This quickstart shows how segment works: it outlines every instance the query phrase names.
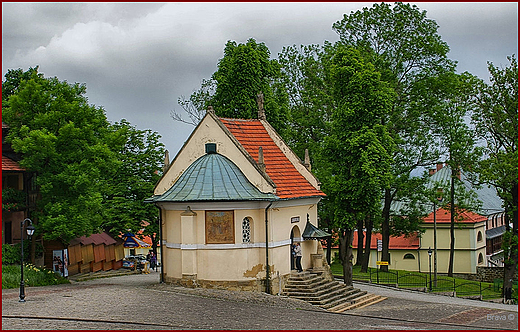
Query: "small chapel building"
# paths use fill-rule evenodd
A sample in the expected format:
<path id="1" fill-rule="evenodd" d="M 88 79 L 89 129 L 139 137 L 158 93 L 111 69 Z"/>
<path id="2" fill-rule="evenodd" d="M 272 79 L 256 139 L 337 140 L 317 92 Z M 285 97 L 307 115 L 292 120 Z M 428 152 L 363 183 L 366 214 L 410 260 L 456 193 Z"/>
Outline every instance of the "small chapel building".
<path id="1" fill-rule="evenodd" d="M 320 190 L 320 183 L 311 172 L 307 152 L 304 162 L 292 151 L 266 120 L 262 108 L 259 112 L 259 119 L 230 119 L 217 117 L 210 108 L 173 160 L 165 169 L 164 174 L 156 186 L 153 197 L 146 201 L 159 207 L 162 230 L 162 281 L 184 286 L 259 291 L 278 293 L 289 277 L 293 268 L 291 245 L 299 241 L 302 249 L 302 266 L 304 270 L 318 270 L 323 268 L 317 238 L 329 235 L 318 229 L 317 203 L 326 195 Z"/>

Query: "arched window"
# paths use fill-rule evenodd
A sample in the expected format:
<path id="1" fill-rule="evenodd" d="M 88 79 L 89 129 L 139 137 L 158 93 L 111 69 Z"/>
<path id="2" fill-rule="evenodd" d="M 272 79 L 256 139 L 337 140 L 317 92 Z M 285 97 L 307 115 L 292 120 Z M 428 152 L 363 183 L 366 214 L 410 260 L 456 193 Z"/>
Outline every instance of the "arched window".
<path id="1" fill-rule="evenodd" d="M 251 218 L 247 217 L 243 219 L 242 224 L 242 242 L 245 243 L 250 243 L 251 241 L 251 237 L 252 231 L 251 233 L 252 226 L 252 222 Z"/>
<path id="2" fill-rule="evenodd" d="M 482 253 L 479 253 L 478 258 L 478 263 L 479 265 L 484 263 L 484 261 Z"/>
<path id="3" fill-rule="evenodd" d="M 415 259 L 415 256 L 413 254 L 409 253 L 408 253 L 404 255 L 404 259 Z"/>
<path id="4" fill-rule="evenodd" d="M 477 242 L 481 242 L 483 240 L 483 236 L 481 231 L 478 231 L 477 238 Z"/>

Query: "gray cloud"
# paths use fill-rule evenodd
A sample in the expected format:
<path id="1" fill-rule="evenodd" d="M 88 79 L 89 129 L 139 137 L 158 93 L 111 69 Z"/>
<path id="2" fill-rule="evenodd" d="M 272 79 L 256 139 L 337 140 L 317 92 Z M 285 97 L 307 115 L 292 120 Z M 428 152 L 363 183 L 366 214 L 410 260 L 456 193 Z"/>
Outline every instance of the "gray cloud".
<path id="1" fill-rule="evenodd" d="M 175 154 L 194 127 L 172 121 L 170 110 L 181 111 L 176 100 L 182 95 L 187 97 L 200 86 L 201 80 L 211 76 L 228 40 L 243 42 L 252 37 L 268 46 L 274 58 L 284 46 L 293 45 L 322 44 L 325 40 L 336 41 L 337 37 L 331 28 L 334 22 L 341 19 L 343 14 L 366 7 L 370 7 L 372 3 L 318 3 L 268 3 L 3 3 L 2 76 L 10 69 L 38 66 L 46 76 L 56 76 L 65 81 L 86 83 L 89 103 L 104 107 L 110 120 L 115 121 L 125 118 L 141 129 L 150 129 L 159 132 L 171 154 Z M 427 11 L 428 17 L 437 21 L 441 35 L 451 48 L 450 57 L 459 62 L 459 71 L 468 71 L 483 78 L 487 77 L 487 60 L 499 65 L 507 63 L 506 56 L 517 52 L 518 28 L 518 3 L 417 3 L 419 8 Z"/>

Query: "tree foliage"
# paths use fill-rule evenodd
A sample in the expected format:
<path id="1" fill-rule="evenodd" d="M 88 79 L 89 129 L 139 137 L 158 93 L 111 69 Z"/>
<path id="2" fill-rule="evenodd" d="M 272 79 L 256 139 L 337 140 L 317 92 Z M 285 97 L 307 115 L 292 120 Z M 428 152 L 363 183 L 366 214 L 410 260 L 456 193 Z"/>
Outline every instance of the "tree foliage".
<path id="1" fill-rule="evenodd" d="M 31 218 L 36 224 L 36 232 L 46 239 L 59 239 L 66 243 L 75 237 L 86 236 L 106 229 L 117 236 L 124 226 L 136 231 L 142 228 L 141 221 L 153 219 L 157 212 L 142 200 L 153 191 L 163 150 L 156 133 L 138 130 L 125 121 L 112 126 L 107 120 L 103 109 L 89 104 L 85 95 L 87 87 L 83 84 L 70 84 L 55 77 L 46 79 L 35 67 L 24 72 L 20 69 L 8 71 L 3 82 L 3 121 L 9 125 L 10 129 L 6 140 L 21 157 L 20 165 L 36 175 L 36 184 L 39 188 L 40 198 L 36 203 L 36 210 L 31 213 Z"/>
<path id="2" fill-rule="evenodd" d="M 218 61 L 217 70 L 212 76 L 210 80 L 203 80 L 201 88 L 193 93 L 189 99 L 181 98 L 178 103 L 188 113 L 192 124 L 196 125 L 208 107 L 212 106 L 218 116 L 229 118 L 252 119 L 258 118 L 258 112 L 257 95 L 261 92 L 264 96 L 264 104 L 266 117 L 269 123 L 283 136 L 287 119 L 287 93 L 280 81 L 280 66 L 277 60 L 270 58 L 270 51 L 264 43 L 257 43 L 255 39 L 251 38 L 244 44 L 229 40 L 225 45 L 223 58 Z M 181 116 L 173 111 L 172 116 L 175 120 L 183 121 Z"/>
<path id="3" fill-rule="evenodd" d="M 397 147 L 393 150 L 392 181 L 390 187 L 385 189 L 383 212 L 382 235 L 383 245 L 382 260 L 388 261 L 389 257 L 388 247 L 391 228 L 392 205 L 394 201 L 406 199 L 415 182 L 411 173 L 419 167 L 436 163 L 439 154 L 430 131 L 427 115 L 428 113 L 421 101 L 423 92 L 428 89 L 428 78 L 437 76 L 445 72 L 454 71 L 455 63 L 447 58 L 449 48 L 437 32 L 438 26 L 435 21 L 427 18 L 426 13 L 414 5 L 399 2 L 392 5 L 387 3 L 374 4 L 370 9 L 366 7 L 361 10 L 344 15 L 342 20 L 335 22 L 332 27 L 338 34 L 342 43 L 369 50 L 366 54 L 371 55 L 371 61 L 381 74 L 382 79 L 390 84 L 396 94 L 389 118 L 388 129 Z M 409 230 L 417 227 L 416 218 L 404 218 L 399 221 L 410 221 Z M 417 210 L 413 209 L 408 211 L 400 211 L 406 215 L 417 215 Z M 408 207 L 415 206 L 408 203 Z M 381 269 L 387 269 L 386 265 Z"/>
<path id="4" fill-rule="evenodd" d="M 358 49 L 339 45 L 332 57 L 328 73 L 331 77 L 333 95 L 336 105 L 332 113 L 330 135 L 325 138 L 321 157 L 323 162 L 320 174 L 323 182 L 323 189 L 332 205 L 332 213 L 336 226 L 340 231 L 340 253 L 344 268 L 345 282 L 351 285 L 351 244 L 353 231 L 358 220 L 377 214 L 380 208 L 382 189 L 388 187 L 391 179 L 390 167 L 392 162 L 393 141 L 384 124 L 394 97 L 393 91 L 381 79 L 380 73 L 376 71 L 373 64 L 365 62 Z"/>
<path id="5" fill-rule="evenodd" d="M 104 203 L 106 220 L 103 224 L 103 228 L 111 234 L 118 235 L 129 230 L 136 233 L 143 228 L 142 222 L 146 221 L 151 225 L 147 232 L 158 233 L 157 226 L 158 211 L 155 206 L 142 202 L 150 196 L 161 175 L 158 171 L 161 167 L 165 150 L 163 144 L 159 142 L 160 136 L 151 130 L 139 130 L 124 119 L 112 125 L 109 138 L 112 143 L 112 149 L 115 153 L 118 161 L 117 166 L 113 169 L 105 190 L 105 198 Z"/>
<path id="6" fill-rule="evenodd" d="M 75 237 L 96 232 L 103 222 L 102 192 L 105 183 L 103 175 L 107 173 L 113 168 L 114 154 L 102 140 L 109 127 L 103 109 L 88 105 L 85 95 L 86 89 L 85 85 L 62 82 L 55 78 L 44 78 L 34 70 L 29 70 L 29 80 L 21 79 L 18 85 L 11 79 L 14 75 L 6 75 L 7 84 L 17 85 L 13 92 L 4 103 L 3 120 L 11 127 L 6 140 L 12 144 L 14 150 L 23 156 L 20 165 L 37 174 L 37 184 L 40 188 L 41 198 L 37 203 L 37 210 L 34 217 L 38 220 L 38 232 L 48 239 L 62 238 L 65 242 Z"/>
<path id="7" fill-rule="evenodd" d="M 473 122 L 476 126 L 478 132 L 485 141 L 484 152 L 484 157 L 477 166 L 476 170 L 482 183 L 489 184 L 495 187 L 499 196 L 503 200 L 507 218 L 506 226 L 507 230 L 503 240 L 505 270 L 504 277 L 504 289 L 511 289 L 514 276 L 518 266 L 518 66 L 516 56 L 508 56 L 510 64 L 504 68 L 497 68 L 492 63 L 488 63 L 488 69 L 491 75 L 489 84 L 482 83 L 479 90 L 479 103 L 473 118 Z M 511 220 L 513 226 L 511 230 L 509 226 Z"/>

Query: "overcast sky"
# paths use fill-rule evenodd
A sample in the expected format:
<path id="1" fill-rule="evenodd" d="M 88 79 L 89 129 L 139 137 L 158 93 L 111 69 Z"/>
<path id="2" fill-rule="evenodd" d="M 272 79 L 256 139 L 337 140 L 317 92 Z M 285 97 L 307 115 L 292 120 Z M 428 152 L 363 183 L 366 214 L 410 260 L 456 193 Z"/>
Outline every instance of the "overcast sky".
<path id="1" fill-rule="evenodd" d="M 61 80 L 86 84 L 89 103 L 103 107 L 110 122 L 119 121 L 124 118 L 140 129 L 150 129 L 159 133 L 172 159 L 195 127 L 174 121 L 170 116 L 171 110 L 182 111 L 176 100 L 181 96 L 188 96 L 200 87 L 201 80 L 210 78 L 228 40 L 244 43 L 251 37 L 266 44 L 275 59 L 283 46 L 295 45 L 322 44 L 326 41 L 335 42 L 338 38 L 331 25 L 348 13 L 372 6 L 370 2 L 355 2 L 222 3 L 8 3 L 2 2 L 2 78 L 8 69 L 27 68 L 37 66 L 46 77 L 56 76 Z M 507 56 L 518 53 L 518 2 L 488 3 L 417 2 L 417 6 L 439 25 L 439 33 L 450 48 L 449 58 L 458 61 L 458 72 L 467 71 L 484 79 L 488 78 L 487 61 L 493 62 L 496 66 L 507 65 Z"/>

